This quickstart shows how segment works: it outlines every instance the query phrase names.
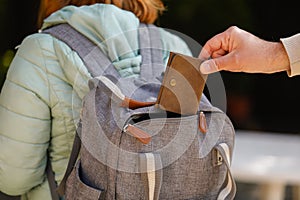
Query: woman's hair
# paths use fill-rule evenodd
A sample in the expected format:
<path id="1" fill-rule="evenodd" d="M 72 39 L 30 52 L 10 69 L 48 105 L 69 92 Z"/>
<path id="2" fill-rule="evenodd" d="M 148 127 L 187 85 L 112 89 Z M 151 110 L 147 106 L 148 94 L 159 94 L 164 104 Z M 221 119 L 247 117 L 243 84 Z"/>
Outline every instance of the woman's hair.
<path id="1" fill-rule="evenodd" d="M 41 27 L 43 20 L 51 14 L 56 11 L 68 5 L 80 6 L 87 5 L 91 5 L 97 3 L 113 4 L 118 7 L 125 10 L 133 12 L 137 16 L 141 22 L 146 23 L 154 23 L 158 17 L 158 15 L 162 13 L 165 9 L 163 2 L 160 0 L 49 0 L 44 4 L 45 0 L 41 0 L 38 16 L 38 27 Z"/>

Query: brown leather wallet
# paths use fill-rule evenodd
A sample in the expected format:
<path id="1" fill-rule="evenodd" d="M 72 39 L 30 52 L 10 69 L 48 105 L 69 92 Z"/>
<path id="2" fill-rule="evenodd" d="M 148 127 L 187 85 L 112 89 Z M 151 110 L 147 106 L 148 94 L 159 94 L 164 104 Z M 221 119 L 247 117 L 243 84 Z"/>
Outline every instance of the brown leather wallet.
<path id="1" fill-rule="evenodd" d="M 170 54 L 166 70 L 164 76 L 162 84 L 157 99 L 156 106 L 164 110 L 184 115 L 191 115 L 197 113 L 201 97 L 204 89 L 207 76 L 200 72 L 200 65 L 204 60 L 185 55 L 180 54 L 178 53 L 170 52 Z"/>
<path id="2" fill-rule="evenodd" d="M 158 96 L 156 102 L 144 102 L 136 101 L 125 96 L 117 86 L 110 80 L 104 76 L 99 76 L 98 80 L 105 84 L 112 93 L 112 97 L 115 101 L 120 103 L 120 106 L 129 108 L 134 109 L 154 105 L 159 108 L 170 112 L 179 114 L 184 115 L 189 115 L 196 114 L 198 110 L 200 100 L 204 89 L 207 76 L 200 72 L 200 65 L 203 61 L 203 60 L 189 56 L 172 52 L 170 54 L 168 62 Z"/>

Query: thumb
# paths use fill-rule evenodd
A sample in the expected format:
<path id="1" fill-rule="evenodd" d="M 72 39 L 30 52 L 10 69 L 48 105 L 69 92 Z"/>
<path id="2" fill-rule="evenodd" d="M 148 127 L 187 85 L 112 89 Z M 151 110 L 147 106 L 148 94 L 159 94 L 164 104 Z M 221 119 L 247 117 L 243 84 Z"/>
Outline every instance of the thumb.
<path id="1" fill-rule="evenodd" d="M 211 60 L 207 60 L 201 63 L 200 68 L 201 73 L 205 74 L 209 74 L 219 71 L 218 68 L 215 63 L 214 59 L 209 59 Z"/>
<path id="2" fill-rule="evenodd" d="M 219 58 L 210 59 L 205 61 L 200 65 L 200 69 L 201 73 L 205 74 L 209 74 L 223 70 L 227 70 L 230 71 L 230 69 L 229 69 L 232 64 L 230 64 L 231 59 L 231 55 L 227 54 L 229 55 L 218 57 Z"/>

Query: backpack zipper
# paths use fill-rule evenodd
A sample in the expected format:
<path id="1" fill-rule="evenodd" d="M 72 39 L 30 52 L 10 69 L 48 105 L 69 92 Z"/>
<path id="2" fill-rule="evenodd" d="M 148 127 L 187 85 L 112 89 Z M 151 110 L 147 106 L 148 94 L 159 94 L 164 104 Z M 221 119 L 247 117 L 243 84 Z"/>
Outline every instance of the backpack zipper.
<path id="1" fill-rule="evenodd" d="M 199 119 L 198 126 L 199 130 L 204 134 L 208 133 L 207 132 L 207 124 L 206 117 L 203 111 L 200 111 L 199 115 Z"/>
<path id="2" fill-rule="evenodd" d="M 144 144 L 148 144 L 151 140 L 151 135 L 141 129 L 136 127 L 136 126 L 133 125 L 128 123 L 128 124 L 125 125 L 123 129 L 123 133 L 129 133 L 137 139 L 142 143 Z"/>

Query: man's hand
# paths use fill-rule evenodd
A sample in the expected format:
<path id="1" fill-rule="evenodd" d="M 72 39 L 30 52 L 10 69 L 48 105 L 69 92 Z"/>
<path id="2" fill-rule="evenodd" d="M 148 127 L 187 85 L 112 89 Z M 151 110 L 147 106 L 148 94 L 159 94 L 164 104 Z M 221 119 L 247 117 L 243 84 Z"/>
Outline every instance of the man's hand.
<path id="1" fill-rule="evenodd" d="M 209 39 L 203 47 L 199 55 L 199 58 L 204 59 L 210 59 L 202 63 L 200 68 L 202 73 L 207 74 L 223 70 L 234 72 L 259 73 L 272 73 L 289 70 L 289 60 L 286 52 L 281 42 L 271 42 L 263 40 L 237 27 L 234 26 L 229 28 L 225 31 Z"/>

